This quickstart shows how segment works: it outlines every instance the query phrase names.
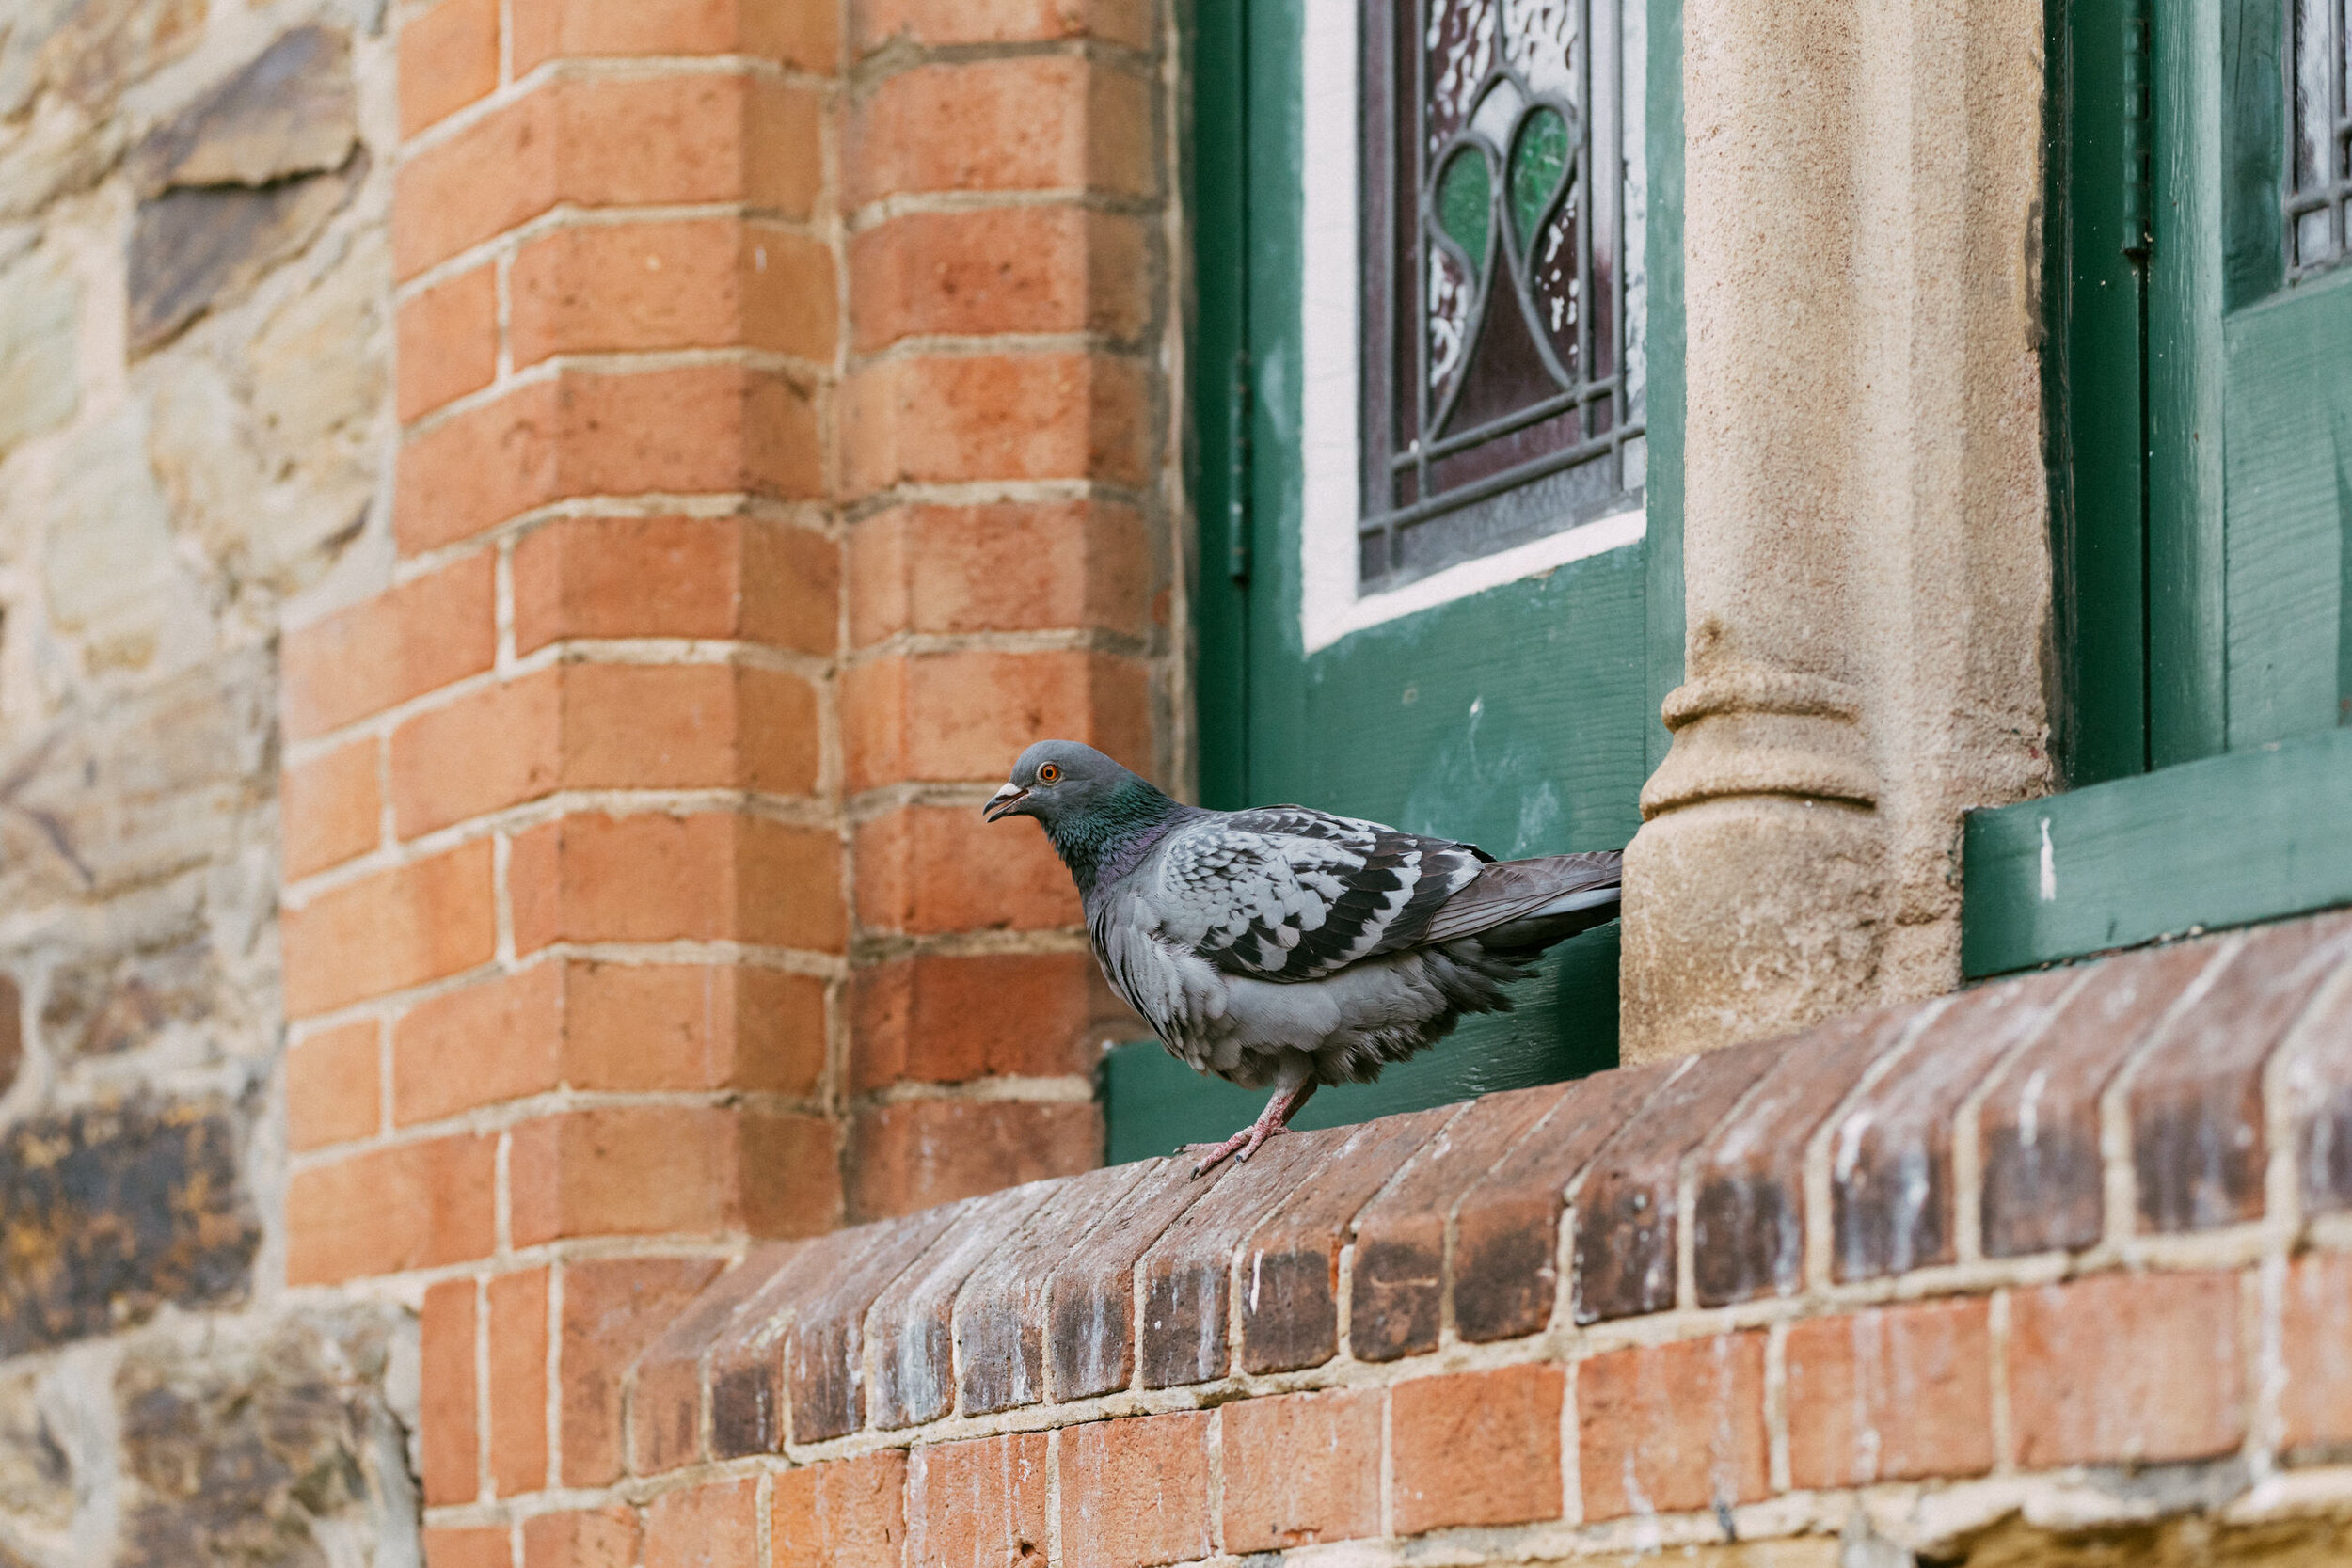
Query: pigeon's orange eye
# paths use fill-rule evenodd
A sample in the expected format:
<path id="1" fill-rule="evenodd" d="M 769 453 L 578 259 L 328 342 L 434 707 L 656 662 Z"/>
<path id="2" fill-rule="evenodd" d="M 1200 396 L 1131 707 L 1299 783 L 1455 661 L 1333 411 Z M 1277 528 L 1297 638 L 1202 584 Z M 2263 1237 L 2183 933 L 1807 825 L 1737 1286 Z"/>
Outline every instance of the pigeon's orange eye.
<path id="1" fill-rule="evenodd" d="M 1061 770 L 1057 765 L 1049 762 L 1041 766 L 1037 775 L 1040 782 L 1046 784 L 1057 783 L 1061 775 Z"/>

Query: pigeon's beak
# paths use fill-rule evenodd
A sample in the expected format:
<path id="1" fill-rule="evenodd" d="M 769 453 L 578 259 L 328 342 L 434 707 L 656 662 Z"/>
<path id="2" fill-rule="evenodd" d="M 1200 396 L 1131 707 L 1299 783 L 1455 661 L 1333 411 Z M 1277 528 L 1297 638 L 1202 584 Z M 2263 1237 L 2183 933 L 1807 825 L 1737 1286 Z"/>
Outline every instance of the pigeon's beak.
<path id="1" fill-rule="evenodd" d="M 1020 803 L 1027 799 L 1028 791 L 1008 781 L 992 798 L 984 808 L 983 815 L 986 821 L 993 822 L 1013 813 Z"/>

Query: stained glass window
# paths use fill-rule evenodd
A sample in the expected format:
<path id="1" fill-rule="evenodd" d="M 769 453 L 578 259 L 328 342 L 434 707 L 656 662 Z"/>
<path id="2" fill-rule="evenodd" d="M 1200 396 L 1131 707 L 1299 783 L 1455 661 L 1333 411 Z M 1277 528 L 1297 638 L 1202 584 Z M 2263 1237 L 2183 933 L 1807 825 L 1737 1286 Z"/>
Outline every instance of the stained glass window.
<path id="1" fill-rule="evenodd" d="M 1642 245 L 1645 196 L 1641 145 L 1642 0 L 1373 0 L 1365 16 L 1366 472 L 1359 578 L 1373 592 L 1637 504 L 1643 484 Z"/>
<path id="2" fill-rule="evenodd" d="M 2352 0 L 2294 0 L 2294 35 L 2291 60 L 2292 180 L 2287 210 L 2290 269 L 2304 274 L 2343 262 L 2352 251 L 2347 243 L 2347 206 L 2352 203 Z"/>

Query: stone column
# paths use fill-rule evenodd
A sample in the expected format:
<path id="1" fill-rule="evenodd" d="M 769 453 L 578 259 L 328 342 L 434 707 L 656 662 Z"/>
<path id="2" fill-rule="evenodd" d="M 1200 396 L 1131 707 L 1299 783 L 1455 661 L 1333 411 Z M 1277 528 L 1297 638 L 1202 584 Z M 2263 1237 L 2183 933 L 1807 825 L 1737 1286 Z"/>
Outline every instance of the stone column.
<path id="1" fill-rule="evenodd" d="M 1947 990 L 1958 982 L 1960 814 L 2047 787 L 2042 654 L 2049 596 L 2036 360 L 2041 12 L 2019 0 L 1804 0 L 1771 7 L 1692 0 L 1685 12 L 1688 424 L 1685 534 L 1687 680 L 1662 705 L 1675 744 L 1642 795 L 1645 824 L 1628 854 L 1624 1026 L 1626 1059 L 1647 1060 L 1780 1033 L 1857 1006 Z"/>

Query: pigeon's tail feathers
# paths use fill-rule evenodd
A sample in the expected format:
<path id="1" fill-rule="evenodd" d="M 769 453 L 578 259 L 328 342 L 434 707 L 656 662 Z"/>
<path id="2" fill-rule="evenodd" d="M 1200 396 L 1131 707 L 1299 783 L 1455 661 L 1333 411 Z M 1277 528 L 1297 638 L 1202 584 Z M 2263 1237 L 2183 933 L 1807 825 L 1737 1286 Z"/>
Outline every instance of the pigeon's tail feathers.
<path id="1" fill-rule="evenodd" d="M 1547 947 L 1614 918 L 1619 911 L 1622 855 L 1612 850 L 1496 863 L 1482 868 L 1476 879 L 1447 901 L 1435 914 L 1420 939 L 1432 944 L 1476 937 L 1480 945 L 1511 962 L 1525 963 Z"/>

